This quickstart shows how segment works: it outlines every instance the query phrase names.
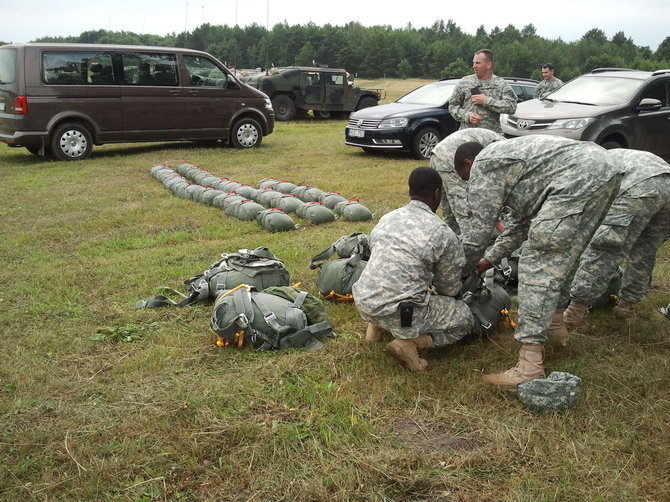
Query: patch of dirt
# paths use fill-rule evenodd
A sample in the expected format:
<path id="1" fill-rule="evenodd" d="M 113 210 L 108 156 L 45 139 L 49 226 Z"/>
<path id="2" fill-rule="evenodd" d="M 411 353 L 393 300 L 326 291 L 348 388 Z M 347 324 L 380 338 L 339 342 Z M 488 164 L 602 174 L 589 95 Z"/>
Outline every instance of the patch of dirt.
<path id="1" fill-rule="evenodd" d="M 431 451 L 437 453 L 452 453 L 460 451 L 471 451 L 476 449 L 481 441 L 481 434 L 473 433 L 465 435 L 454 435 L 440 430 L 435 424 L 409 418 L 397 420 L 394 425 L 394 429 L 401 441 L 414 449 L 425 451 Z"/>

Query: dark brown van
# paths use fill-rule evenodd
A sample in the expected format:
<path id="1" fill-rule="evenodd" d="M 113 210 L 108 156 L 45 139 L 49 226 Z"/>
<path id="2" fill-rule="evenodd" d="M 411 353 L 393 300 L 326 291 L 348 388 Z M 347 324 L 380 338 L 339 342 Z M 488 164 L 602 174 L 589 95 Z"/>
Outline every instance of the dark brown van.
<path id="1" fill-rule="evenodd" d="M 222 63 L 207 53 L 188 49 L 94 44 L 35 44 L 7 44 L 0 47 L 0 141 L 12 147 L 26 147 L 32 154 L 43 155 L 50 154 L 61 160 L 80 160 L 90 155 L 93 146 L 108 143 L 162 141 L 207 141 L 220 140 L 237 148 L 259 147 L 263 138 L 273 131 L 275 118 L 270 100 L 266 95 L 238 80 Z"/>

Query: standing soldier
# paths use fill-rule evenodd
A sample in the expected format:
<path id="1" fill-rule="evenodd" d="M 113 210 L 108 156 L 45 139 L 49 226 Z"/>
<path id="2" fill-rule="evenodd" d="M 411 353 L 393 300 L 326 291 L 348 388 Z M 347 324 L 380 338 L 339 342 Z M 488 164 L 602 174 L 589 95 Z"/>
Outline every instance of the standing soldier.
<path id="1" fill-rule="evenodd" d="M 455 89 L 449 101 L 449 111 L 455 120 L 461 123 L 459 129 L 482 127 L 501 133 L 500 114 L 512 114 L 516 111 L 517 101 L 516 96 L 510 86 L 504 79 L 493 74 L 493 55 L 490 50 L 485 49 L 475 52 L 472 66 L 475 74 L 463 77 Z"/>
<path id="2" fill-rule="evenodd" d="M 468 200 L 472 214 L 462 237 L 466 259 L 466 272 L 474 265 L 481 274 L 523 244 L 523 250 L 519 265 L 519 320 L 515 335 L 521 346 L 518 365 L 500 374 L 484 375 L 484 381 L 515 392 L 517 384 L 538 378 L 544 374 L 543 348 L 548 334 L 560 337 L 568 335 L 563 322 L 563 307 L 568 304 L 571 280 L 577 268 L 578 260 L 604 216 L 619 188 L 621 177 L 620 169 L 605 150 L 595 144 L 551 136 L 532 135 L 493 143 L 478 153 L 481 146 L 474 143 L 466 143 L 457 150 L 455 158 L 456 169 L 461 179 L 469 180 Z M 485 252 L 491 231 L 504 204 L 513 209 L 506 227 L 492 248 Z"/>
<path id="3" fill-rule="evenodd" d="M 461 234 L 460 224 L 467 218 L 469 211 L 467 201 L 467 183 L 458 176 L 454 168 L 454 153 L 460 145 L 469 142 L 476 142 L 484 146 L 496 141 L 504 140 L 503 136 L 488 129 L 476 128 L 470 128 L 457 131 L 448 136 L 433 149 L 430 159 L 430 166 L 438 172 L 442 179 L 443 184 L 442 201 L 441 207 L 444 220 L 456 234 Z"/>
<path id="4" fill-rule="evenodd" d="M 542 66 L 542 71 L 543 81 L 539 83 L 534 92 L 534 98 L 538 98 L 540 99 L 563 86 L 563 82 L 554 76 L 555 69 L 551 63 L 547 63 Z"/>
<path id="5" fill-rule="evenodd" d="M 636 316 L 631 306 L 644 298 L 651 280 L 657 250 L 670 236 L 670 165 L 660 158 L 648 152 L 624 149 L 615 149 L 608 152 L 625 172 L 618 195 L 583 255 L 571 289 L 571 302 L 565 313 L 565 321 L 568 328 L 582 330 L 587 327 L 588 310 L 596 298 L 602 295 L 621 261 L 627 257 L 628 263 L 614 312 L 617 317 L 632 320 Z"/>
<path id="6" fill-rule="evenodd" d="M 429 167 L 418 167 L 409 176 L 410 203 L 383 216 L 371 233 L 371 257 L 359 279 L 353 286 L 353 294 L 358 311 L 369 324 L 365 337 L 366 341 L 379 341 L 384 332 L 389 331 L 395 339 L 387 345 L 387 352 L 413 371 L 422 371 L 428 366 L 428 362 L 418 356 L 417 348 L 430 348 L 454 343 L 470 333 L 473 327 L 473 317 L 467 304 L 455 298 L 461 288 L 461 271 L 465 262 L 462 247 L 456 235 L 435 213 L 441 201 L 441 177 Z"/>

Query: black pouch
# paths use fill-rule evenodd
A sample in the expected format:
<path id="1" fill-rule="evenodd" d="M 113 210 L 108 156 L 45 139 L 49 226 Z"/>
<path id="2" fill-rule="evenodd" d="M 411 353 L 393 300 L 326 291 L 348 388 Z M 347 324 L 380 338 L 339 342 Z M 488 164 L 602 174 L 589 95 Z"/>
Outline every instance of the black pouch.
<path id="1" fill-rule="evenodd" d="M 412 321 L 414 306 L 413 302 L 402 302 L 399 304 L 400 318 L 400 326 L 404 328 L 412 326 Z"/>

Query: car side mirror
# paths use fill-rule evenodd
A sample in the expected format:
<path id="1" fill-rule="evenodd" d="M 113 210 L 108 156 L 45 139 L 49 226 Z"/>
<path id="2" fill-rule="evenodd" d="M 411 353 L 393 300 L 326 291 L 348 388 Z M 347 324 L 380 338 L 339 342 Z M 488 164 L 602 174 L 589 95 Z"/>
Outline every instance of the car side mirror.
<path id="1" fill-rule="evenodd" d="M 662 103 L 660 100 L 653 98 L 643 98 L 640 102 L 636 108 L 636 111 L 653 111 L 658 110 L 662 107 Z"/>
<path id="2" fill-rule="evenodd" d="M 228 89 L 239 89 L 240 87 L 236 81 L 231 78 L 227 80 L 226 87 Z"/>

